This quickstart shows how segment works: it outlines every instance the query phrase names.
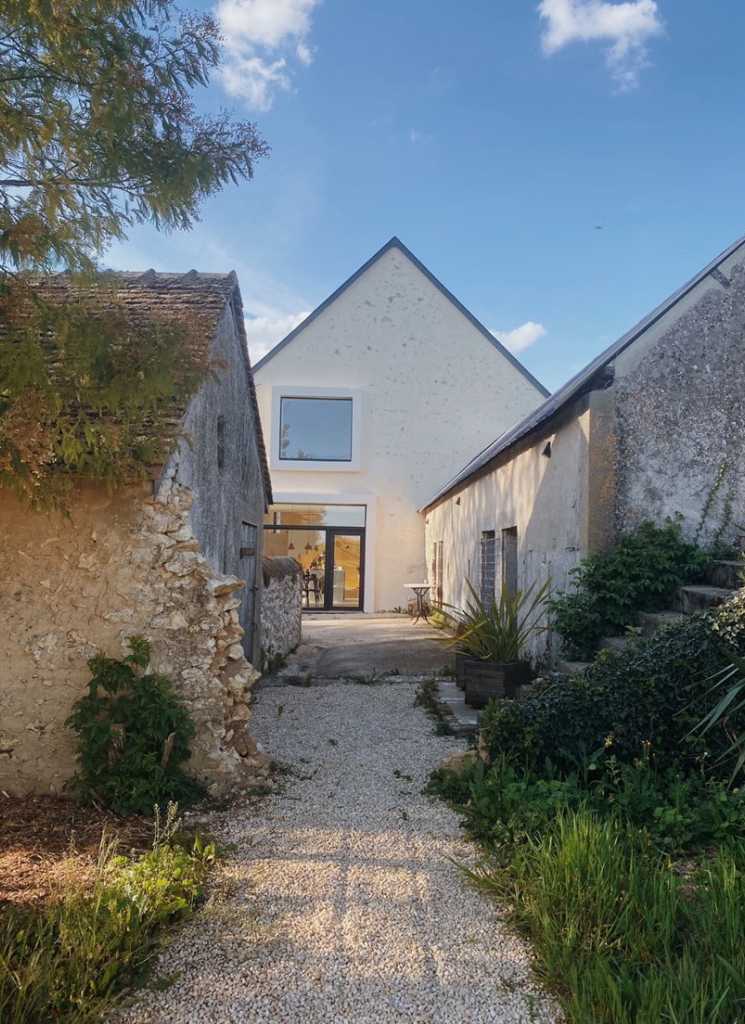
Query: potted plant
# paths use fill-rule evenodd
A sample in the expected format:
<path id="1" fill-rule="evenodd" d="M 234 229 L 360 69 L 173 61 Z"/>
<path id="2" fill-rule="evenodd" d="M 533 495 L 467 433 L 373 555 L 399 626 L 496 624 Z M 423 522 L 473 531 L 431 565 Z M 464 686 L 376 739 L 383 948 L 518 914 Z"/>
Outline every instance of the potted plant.
<path id="1" fill-rule="evenodd" d="M 511 593 L 503 586 L 500 596 L 488 605 L 482 601 L 470 581 L 466 581 L 470 596 L 464 608 L 451 613 L 455 623 L 454 634 L 447 643 L 456 652 L 456 678 L 466 691 L 466 703 L 475 708 L 483 708 L 493 697 L 515 697 L 519 686 L 531 680 L 531 665 L 525 654 L 528 639 L 547 628 L 536 621 L 547 599 L 550 584 L 547 580 L 539 589 L 534 583 L 526 592 Z"/>

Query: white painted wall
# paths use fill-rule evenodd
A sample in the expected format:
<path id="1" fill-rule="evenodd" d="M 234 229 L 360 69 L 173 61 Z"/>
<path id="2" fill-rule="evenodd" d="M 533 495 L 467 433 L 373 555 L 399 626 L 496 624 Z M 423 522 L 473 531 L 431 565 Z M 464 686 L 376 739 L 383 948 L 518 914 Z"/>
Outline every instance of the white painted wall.
<path id="1" fill-rule="evenodd" d="M 387 610 L 406 603 L 411 595 L 402 584 L 427 578 L 424 550 L 424 519 L 416 510 L 480 449 L 542 402 L 540 391 L 514 367 L 397 247 L 388 250 L 288 344 L 254 373 L 266 442 L 275 452 L 278 440 L 272 429 L 272 395 L 276 386 L 338 388 L 359 391 L 362 399 L 360 469 L 353 471 L 272 469 L 275 501 L 297 500 L 322 501 L 356 502 L 364 494 L 372 514 L 368 519 L 365 611 Z"/>
<path id="2" fill-rule="evenodd" d="M 591 415 L 589 409 L 552 434 L 544 437 L 505 464 L 476 479 L 461 491 L 426 512 L 426 541 L 428 565 L 432 566 L 434 543 L 443 542 L 443 602 L 462 608 L 467 598 L 466 580 L 470 579 L 478 593 L 480 576 L 480 544 L 482 531 L 496 531 L 496 588 L 498 593 L 502 581 L 501 530 L 518 527 L 518 587 L 523 590 L 535 583 L 538 588 L 549 578 L 553 589 L 566 589 L 569 572 L 586 553 L 586 525 L 588 521 L 588 455 Z M 545 632 L 534 639 L 530 652 L 538 658 L 548 653 L 556 638 Z M 541 454 L 551 440 L 551 458 Z"/>

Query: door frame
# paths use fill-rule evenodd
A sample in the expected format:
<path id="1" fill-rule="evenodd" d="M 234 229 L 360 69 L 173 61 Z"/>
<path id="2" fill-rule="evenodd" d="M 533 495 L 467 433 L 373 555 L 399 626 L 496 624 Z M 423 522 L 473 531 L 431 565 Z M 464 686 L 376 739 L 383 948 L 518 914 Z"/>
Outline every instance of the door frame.
<path id="1" fill-rule="evenodd" d="M 326 534 L 325 576 L 324 585 L 324 611 L 341 612 L 358 612 L 364 609 L 365 553 L 366 527 L 324 527 Z M 333 576 L 335 549 L 335 540 L 337 536 L 347 537 L 356 536 L 360 538 L 360 577 L 358 591 L 358 604 L 354 606 L 335 607 L 333 603 Z"/>

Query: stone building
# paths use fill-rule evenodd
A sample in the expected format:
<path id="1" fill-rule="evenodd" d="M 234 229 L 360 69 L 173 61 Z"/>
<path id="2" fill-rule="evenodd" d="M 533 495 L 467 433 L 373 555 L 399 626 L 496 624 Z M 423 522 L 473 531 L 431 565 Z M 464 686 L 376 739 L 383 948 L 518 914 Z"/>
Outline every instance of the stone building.
<path id="1" fill-rule="evenodd" d="M 435 595 L 449 604 L 463 605 L 468 578 L 476 588 L 493 593 L 504 583 L 513 591 L 550 578 L 554 587 L 562 590 L 570 580 L 569 572 L 585 555 L 608 548 L 617 535 L 646 519 L 661 523 L 668 517 L 680 517 L 685 534 L 701 541 L 734 542 L 745 520 L 745 239 L 736 242 L 529 415 L 476 456 L 431 496 L 424 506 L 429 574 Z M 543 654 L 552 641 L 550 632 L 540 639 Z"/>
<path id="2" fill-rule="evenodd" d="M 404 584 L 421 581 L 426 575 L 423 522 L 417 510 L 439 483 L 492 438 L 490 431 L 507 429 L 542 401 L 548 392 L 399 240 L 393 237 L 292 332 L 255 365 L 256 385 L 275 491 L 275 502 L 267 518 L 266 554 L 300 560 L 305 574 L 305 606 L 313 610 L 388 611 L 407 604 L 412 595 Z"/>
<path id="3" fill-rule="evenodd" d="M 140 316 L 193 324 L 212 369 L 180 415 L 182 429 L 166 463 L 154 470 L 152 479 L 111 491 L 102 486 L 82 483 L 74 488 L 66 513 L 33 512 L 7 491 L 0 492 L 0 788 L 13 792 L 59 791 L 74 769 L 73 737 L 64 724 L 76 699 L 84 692 L 89 676 L 85 661 L 98 651 L 118 657 L 128 636 L 142 634 L 152 642 L 152 668 L 169 676 L 188 705 L 197 726 L 191 769 L 217 793 L 266 770 L 265 761 L 248 734 L 250 688 L 258 675 L 253 666 L 260 656 L 261 522 L 271 498 L 271 486 L 246 344 L 241 298 L 235 274 L 165 274 L 149 271 L 144 274 L 113 274 L 115 301 Z M 45 284 L 63 301 L 70 282 L 60 275 Z"/>

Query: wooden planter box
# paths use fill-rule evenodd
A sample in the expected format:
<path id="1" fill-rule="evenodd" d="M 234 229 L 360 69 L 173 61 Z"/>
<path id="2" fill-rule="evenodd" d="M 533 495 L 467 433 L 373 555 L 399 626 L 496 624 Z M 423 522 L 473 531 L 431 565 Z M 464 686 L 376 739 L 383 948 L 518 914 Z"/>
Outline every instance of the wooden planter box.
<path id="1" fill-rule="evenodd" d="M 465 700 L 468 705 L 476 709 L 483 709 L 492 698 L 516 698 L 520 686 L 530 682 L 532 675 L 530 662 L 518 662 L 504 663 L 466 659 L 464 666 Z"/>

